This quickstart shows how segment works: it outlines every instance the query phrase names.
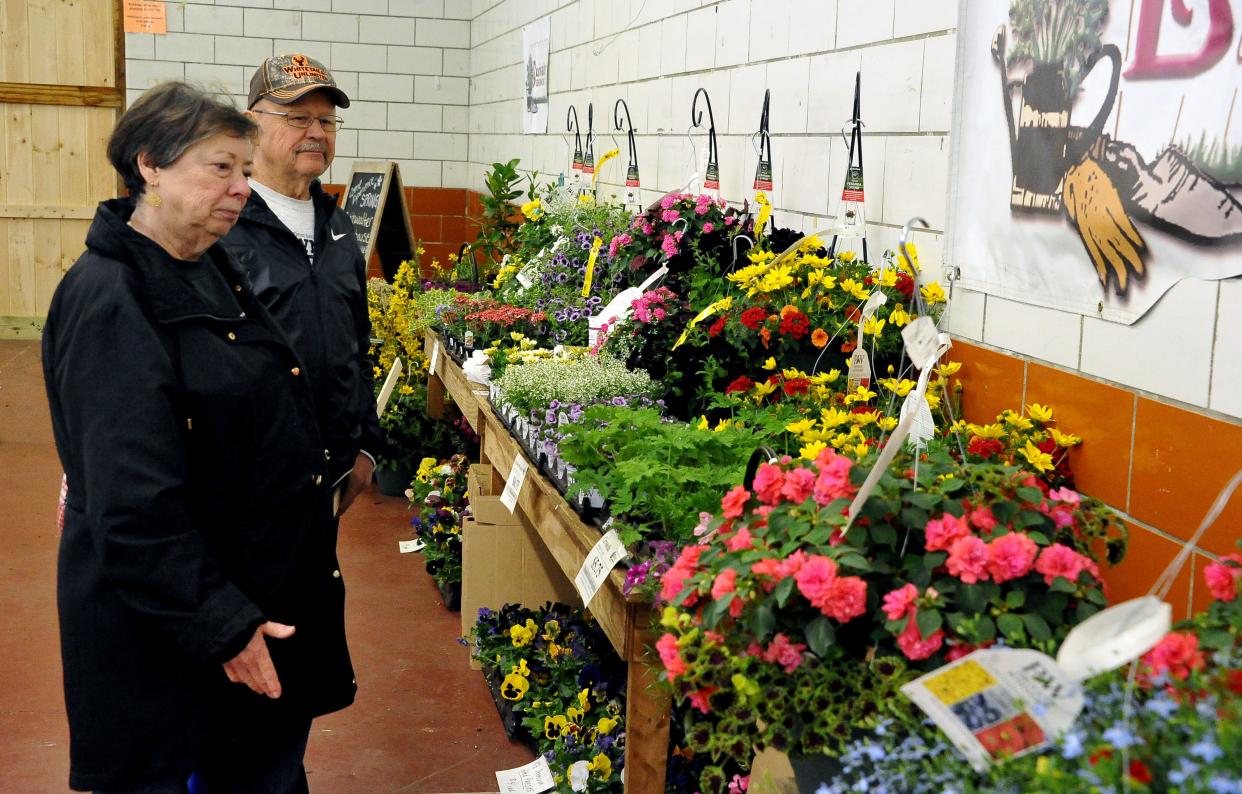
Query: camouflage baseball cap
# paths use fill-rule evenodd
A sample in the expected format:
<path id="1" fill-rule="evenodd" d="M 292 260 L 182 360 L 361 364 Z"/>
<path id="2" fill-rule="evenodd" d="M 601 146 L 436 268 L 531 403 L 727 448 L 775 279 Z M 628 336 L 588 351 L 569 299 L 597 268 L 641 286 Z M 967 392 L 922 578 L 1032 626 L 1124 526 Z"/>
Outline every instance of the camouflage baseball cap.
<path id="1" fill-rule="evenodd" d="M 286 54 L 268 58 L 257 68 L 251 80 L 247 107 L 251 109 L 259 99 L 264 98 L 277 104 L 287 104 L 295 101 L 311 91 L 321 89 L 327 92 L 338 107 L 347 108 L 351 104 L 348 96 L 339 88 L 328 70 L 318 61 L 302 54 Z"/>

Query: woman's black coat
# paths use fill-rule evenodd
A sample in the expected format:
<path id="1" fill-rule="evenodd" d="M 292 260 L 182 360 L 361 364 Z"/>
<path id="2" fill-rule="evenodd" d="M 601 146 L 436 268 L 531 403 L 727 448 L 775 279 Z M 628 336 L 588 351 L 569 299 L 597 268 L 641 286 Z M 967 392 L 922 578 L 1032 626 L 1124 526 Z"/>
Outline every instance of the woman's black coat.
<path id="1" fill-rule="evenodd" d="M 193 770 L 208 731 L 326 713 L 351 704 L 356 689 L 344 634 L 344 589 L 335 553 L 336 534 L 324 451 L 308 381 L 284 334 L 253 295 L 245 275 L 218 244 L 207 252 L 212 264 L 179 262 L 125 224 L 134 208 L 128 198 L 101 203 L 87 238 L 87 250 L 64 278 L 52 302 L 43 336 L 43 362 L 55 437 L 69 485 L 59 560 L 58 595 L 66 701 L 71 731 L 71 786 L 76 789 L 116 788 Z M 284 690 L 274 702 L 227 681 L 221 664 L 237 654 L 265 619 L 296 626 L 294 637 L 268 641 Z"/>

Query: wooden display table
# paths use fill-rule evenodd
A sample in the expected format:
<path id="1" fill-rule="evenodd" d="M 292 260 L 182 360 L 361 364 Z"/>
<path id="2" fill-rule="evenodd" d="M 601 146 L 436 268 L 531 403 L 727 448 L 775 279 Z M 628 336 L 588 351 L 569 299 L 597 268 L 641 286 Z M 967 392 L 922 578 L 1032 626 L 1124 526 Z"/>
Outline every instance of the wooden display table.
<path id="1" fill-rule="evenodd" d="M 668 691 L 657 682 L 662 667 L 652 651 L 651 608 L 648 602 L 622 595 L 624 572 L 615 567 L 588 607 L 627 668 L 625 779 L 626 794 L 661 794 L 664 790 L 671 706 Z M 525 453 L 492 410 L 486 391 L 478 384 L 469 382 L 459 366 L 451 359 L 437 335 L 429 330 L 424 341 L 429 361 L 435 344 L 441 345 L 434 372 L 429 372 L 429 414 L 442 415 L 444 397 L 449 395 L 481 438 L 481 462 L 493 466 L 494 492 L 499 494 L 516 457 Z M 587 556 L 600 537 L 599 529 L 585 524 L 551 483 L 531 464 L 514 514 L 537 534 L 572 583 Z"/>

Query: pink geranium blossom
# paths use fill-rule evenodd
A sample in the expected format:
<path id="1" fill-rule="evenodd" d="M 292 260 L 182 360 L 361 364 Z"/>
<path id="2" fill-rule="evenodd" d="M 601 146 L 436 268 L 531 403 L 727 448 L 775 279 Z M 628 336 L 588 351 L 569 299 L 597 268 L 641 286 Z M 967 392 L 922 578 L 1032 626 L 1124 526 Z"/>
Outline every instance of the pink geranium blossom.
<path id="1" fill-rule="evenodd" d="M 1198 647 L 1198 637 L 1190 632 L 1170 632 L 1150 651 L 1141 658 L 1142 672 L 1151 676 L 1165 674 L 1174 679 L 1185 680 L 1191 671 L 1204 669 L 1205 663 L 1205 655 Z"/>
<path id="2" fill-rule="evenodd" d="M 848 457 L 836 454 L 833 450 L 827 448 L 820 453 L 815 462 L 819 470 L 813 490 L 813 495 L 817 504 L 826 505 L 839 498 L 849 498 L 857 491 L 850 483 L 849 476 L 853 463 Z"/>
<path id="3" fill-rule="evenodd" d="M 830 558 L 818 555 L 808 555 L 803 563 L 794 575 L 798 589 L 810 603 L 818 608 L 827 596 L 828 588 L 836 577 L 837 569 L 836 563 Z"/>
<path id="4" fill-rule="evenodd" d="M 1012 532 L 992 540 L 989 545 L 989 557 L 988 570 L 993 580 L 1001 583 L 1022 577 L 1030 572 L 1038 550 L 1037 544 L 1025 533 Z"/>
<path id="5" fill-rule="evenodd" d="M 743 514 L 745 507 L 751 496 L 751 492 L 746 489 L 741 485 L 735 485 L 722 499 L 722 514 L 727 518 L 738 518 Z"/>
<path id="6" fill-rule="evenodd" d="M 754 547 L 752 534 L 747 526 L 743 526 L 725 540 L 725 545 L 728 550 L 734 552 L 750 549 Z"/>
<path id="7" fill-rule="evenodd" d="M 661 599 L 665 602 L 670 602 L 676 598 L 683 588 L 686 581 L 694 575 L 697 569 L 699 558 L 706 547 L 701 545 L 691 545 L 683 548 L 678 558 L 673 565 L 663 576 L 661 580 Z M 688 606 L 692 606 L 697 600 L 697 596 L 692 594 L 684 603 Z"/>
<path id="8" fill-rule="evenodd" d="M 912 613 L 916 609 L 915 602 L 919 595 L 918 589 L 911 582 L 884 595 L 882 609 L 890 621 L 897 621 Z"/>
<path id="9" fill-rule="evenodd" d="M 970 523 L 977 529 L 983 532 L 990 532 L 998 523 L 990 508 L 986 506 L 979 506 L 970 511 L 969 516 Z"/>
<path id="10" fill-rule="evenodd" d="M 803 659 L 802 655 L 807 646 L 800 643 L 791 643 L 786 635 L 782 633 L 777 633 L 762 656 L 764 661 L 781 666 L 785 673 L 792 673 L 801 663 Z"/>
<path id="11" fill-rule="evenodd" d="M 969 526 L 964 519 L 946 513 L 939 518 L 930 520 L 925 527 L 925 550 L 930 551 L 948 551 L 955 540 L 971 534 Z"/>
<path id="12" fill-rule="evenodd" d="M 990 560 L 989 545 L 975 535 L 966 535 L 955 540 L 950 547 L 947 565 L 949 573 L 960 578 L 964 583 L 973 584 L 988 579 L 988 564 Z"/>
<path id="13" fill-rule="evenodd" d="M 1214 599 L 1226 602 L 1232 601 L 1237 597 L 1239 580 L 1242 579 L 1242 555 L 1236 554 L 1223 555 L 1218 561 L 1207 564 L 1204 570 L 1204 575 L 1207 586 Z M 1230 566 L 1229 562 L 1235 563 Z"/>
<path id="14" fill-rule="evenodd" d="M 786 500 L 796 505 L 800 505 L 810 498 L 816 483 L 816 475 L 812 470 L 805 468 L 794 468 L 786 473 L 781 492 Z"/>
<path id="15" fill-rule="evenodd" d="M 1087 558 L 1070 548 L 1059 543 L 1055 543 L 1042 550 L 1036 563 L 1035 568 L 1037 572 L 1044 575 L 1045 583 L 1051 585 L 1057 576 L 1062 576 L 1072 583 L 1077 583 L 1079 575 L 1086 567 Z"/>
<path id="16" fill-rule="evenodd" d="M 797 550 L 781 562 L 780 573 L 780 579 L 782 579 L 797 575 L 809 559 L 802 550 Z"/>
<path id="17" fill-rule="evenodd" d="M 753 482 L 754 489 L 760 501 L 769 505 L 775 505 L 780 503 L 785 478 L 785 474 L 779 466 L 763 463 L 759 467 Z"/>
<path id="18" fill-rule="evenodd" d="M 673 681 L 676 677 L 685 674 L 687 666 L 680 656 L 677 637 L 670 633 L 664 633 L 656 643 L 656 648 L 663 664 L 668 674 L 668 681 Z"/>
<path id="19" fill-rule="evenodd" d="M 842 623 L 847 622 L 863 614 L 866 610 L 866 584 L 863 579 L 855 576 L 836 576 L 824 592 L 822 602 L 813 604 L 826 615 Z"/>
<path id="20" fill-rule="evenodd" d="M 917 625 L 917 609 L 911 613 L 905 628 L 897 638 L 898 647 L 907 658 L 913 661 L 920 661 L 928 658 L 938 651 L 942 646 L 945 636 L 943 630 L 938 630 L 928 637 L 923 639 Z"/>
<path id="21" fill-rule="evenodd" d="M 1081 497 L 1079 493 L 1067 487 L 1062 487 L 1057 489 L 1053 489 L 1048 492 L 1049 498 L 1061 502 L 1072 505 L 1078 505 Z"/>

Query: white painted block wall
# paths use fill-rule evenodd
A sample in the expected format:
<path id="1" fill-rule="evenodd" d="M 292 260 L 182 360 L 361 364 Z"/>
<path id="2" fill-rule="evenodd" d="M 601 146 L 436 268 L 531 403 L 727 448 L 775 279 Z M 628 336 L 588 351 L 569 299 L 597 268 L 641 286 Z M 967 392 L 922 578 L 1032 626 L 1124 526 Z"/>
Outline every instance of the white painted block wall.
<path id="1" fill-rule="evenodd" d="M 324 62 L 351 99 L 351 106 L 340 113 L 346 124 L 338 136 L 337 157 L 325 179 L 332 182 L 346 182 L 355 159 L 397 159 L 405 185 L 437 187 L 459 182 L 466 171 L 468 125 L 470 0 L 169 0 L 166 4 L 169 33 L 164 35 L 126 33 L 127 100 L 131 102 L 146 89 L 168 78 L 193 81 L 231 96 L 240 108 L 245 105 L 250 76 L 264 57 L 298 51 Z"/>

